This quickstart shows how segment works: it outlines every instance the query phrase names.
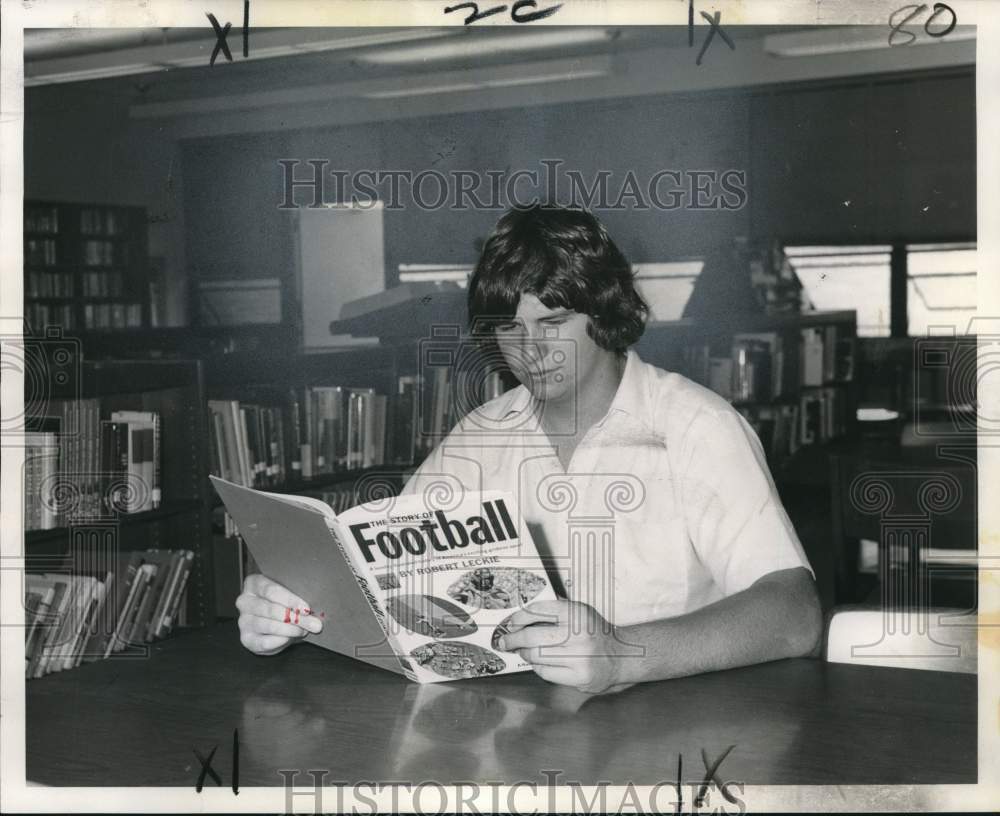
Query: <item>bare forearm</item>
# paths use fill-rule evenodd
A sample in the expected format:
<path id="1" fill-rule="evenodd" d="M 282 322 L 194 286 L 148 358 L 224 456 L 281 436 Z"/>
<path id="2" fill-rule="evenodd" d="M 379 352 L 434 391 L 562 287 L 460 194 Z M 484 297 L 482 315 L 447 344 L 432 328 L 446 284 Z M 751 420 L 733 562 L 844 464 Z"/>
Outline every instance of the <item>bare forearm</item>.
<path id="1" fill-rule="evenodd" d="M 694 612 L 676 618 L 617 628 L 618 641 L 634 646 L 619 657 L 618 669 L 620 684 L 671 678 L 810 654 L 818 642 L 822 627 L 822 617 L 812 580 L 805 570 L 786 570 L 764 578 L 747 589 Z"/>

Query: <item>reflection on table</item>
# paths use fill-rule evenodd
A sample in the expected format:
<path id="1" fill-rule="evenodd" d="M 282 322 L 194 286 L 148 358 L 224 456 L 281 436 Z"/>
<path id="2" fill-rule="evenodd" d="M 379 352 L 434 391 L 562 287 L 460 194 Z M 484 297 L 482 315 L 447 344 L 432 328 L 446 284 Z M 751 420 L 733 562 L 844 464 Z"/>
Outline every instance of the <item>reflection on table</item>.
<path id="1" fill-rule="evenodd" d="M 976 676 L 833 664 L 800 659 L 633 687 L 618 694 L 595 697 L 547 683 L 531 673 L 419 686 L 402 677 L 306 644 L 263 659 L 243 650 L 235 626 L 222 625 L 159 643 L 148 661 L 104 661 L 29 683 L 27 689 L 27 767 L 29 780 L 56 785 L 194 785 L 200 766 L 193 752 L 220 746 L 212 765 L 227 785 L 232 764 L 229 749 L 234 728 L 239 732 L 241 786 L 282 784 L 281 769 L 302 773 L 295 784 L 311 784 L 308 770 L 324 771 L 324 784 L 379 780 L 457 782 L 547 782 L 545 771 L 558 773 L 557 782 L 653 784 L 675 780 L 679 753 L 683 756 L 685 782 L 703 779 L 702 749 L 712 759 L 734 744 L 719 771 L 721 778 L 751 784 L 843 784 L 970 783 L 976 780 Z"/>

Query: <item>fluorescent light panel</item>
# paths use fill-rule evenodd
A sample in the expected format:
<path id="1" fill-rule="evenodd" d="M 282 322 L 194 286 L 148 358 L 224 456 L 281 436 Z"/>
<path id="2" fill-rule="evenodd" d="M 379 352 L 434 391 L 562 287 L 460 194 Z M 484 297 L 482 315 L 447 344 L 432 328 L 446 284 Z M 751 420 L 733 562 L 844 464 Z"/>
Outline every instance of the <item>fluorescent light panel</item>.
<path id="1" fill-rule="evenodd" d="M 75 70 L 71 72 L 43 74 L 32 76 L 25 75 L 24 86 L 29 87 L 110 78 L 156 72 L 168 69 L 169 65 L 161 63 L 144 63 L 138 64 L 113 65 L 84 70 Z"/>
<path id="2" fill-rule="evenodd" d="M 187 40 L 127 49 L 102 51 L 65 57 L 51 56 L 25 62 L 25 87 L 133 75 L 174 68 L 207 67 L 210 53 L 205 46 L 215 46 L 210 33 L 200 41 Z M 451 29 L 418 28 L 351 35 L 333 39 L 308 39 L 315 33 L 301 32 L 301 42 L 289 41 L 289 32 L 261 32 L 253 39 L 248 60 L 256 60 L 379 46 L 386 44 L 443 38 L 456 35 Z M 128 55 L 137 56 L 140 51 L 155 56 L 152 60 L 140 63 L 127 61 Z M 123 65 L 112 62 L 117 58 L 126 60 Z M 234 40 L 230 39 L 230 45 L 235 51 Z M 244 59 L 236 56 L 237 62 Z"/>
<path id="3" fill-rule="evenodd" d="M 883 25 L 867 26 L 850 26 L 768 35 L 763 38 L 763 51 L 777 57 L 803 57 L 820 56 L 890 48 L 888 27 Z M 900 27 L 898 37 L 899 43 L 909 39 L 909 34 L 915 35 L 911 46 L 972 40 L 976 38 L 975 26 L 957 26 L 945 37 L 931 37 L 924 32 L 922 25 Z"/>
<path id="4" fill-rule="evenodd" d="M 516 35 L 484 36 L 464 35 L 461 40 L 377 51 L 364 55 L 359 59 L 368 63 L 382 65 L 392 65 L 418 62 L 422 63 L 459 58 L 481 58 L 486 56 L 568 46 L 605 42 L 611 39 L 612 32 L 605 29 L 563 29 L 548 31 L 530 30 Z"/>
<path id="5" fill-rule="evenodd" d="M 477 82 L 444 84 L 421 87 L 394 89 L 364 93 L 364 98 L 375 99 L 391 99 L 415 96 L 473 91 L 538 84 L 550 82 L 557 82 L 596 78 L 609 75 L 605 68 L 579 71 L 537 75 L 528 77 L 515 77 Z"/>

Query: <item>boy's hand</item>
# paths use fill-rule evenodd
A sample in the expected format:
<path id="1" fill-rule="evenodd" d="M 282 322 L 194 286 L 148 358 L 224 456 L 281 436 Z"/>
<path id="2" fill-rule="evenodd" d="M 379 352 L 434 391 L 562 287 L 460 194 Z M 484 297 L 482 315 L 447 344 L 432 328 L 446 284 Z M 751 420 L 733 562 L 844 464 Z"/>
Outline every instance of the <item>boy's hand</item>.
<path id="1" fill-rule="evenodd" d="M 564 600 L 534 602 L 512 615 L 508 622 L 509 633 L 503 636 L 500 646 L 502 650 L 515 652 L 532 665 L 533 670 L 545 680 L 575 687 L 581 691 L 593 694 L 620 691 L 632 685 L 621 679 L 621 662 L 624 656 L 622 645 L 614 636 L 614 628 L 590 605 Z"/>
<path id="2" fill-rule="evenodd" d="M 272 655 L 285 649 L 290 643 L 303 637 L 307 634 L 320 632 L 324 626 L 322 620 L 311 613 L 307 603 L 283 586 L 261 574 L 253 574 L 246 577 L 242 593 L 236 599 L 236 606 L 240 613 L 238 621 L 241 643 L 249 650 L 259 655 Z"/>

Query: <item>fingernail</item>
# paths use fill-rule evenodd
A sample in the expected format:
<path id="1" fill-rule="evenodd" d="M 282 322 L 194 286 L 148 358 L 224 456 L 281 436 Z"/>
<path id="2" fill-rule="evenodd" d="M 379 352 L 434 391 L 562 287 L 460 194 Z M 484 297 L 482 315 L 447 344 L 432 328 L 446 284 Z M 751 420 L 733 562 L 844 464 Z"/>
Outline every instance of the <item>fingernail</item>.
<path id="1" fill-rule="evenodd" d="M 498 641 L 498 648 L 503 651 L 507 651 L 506 645 L 506 641 L 504 637 L 501 637 Z"/>

